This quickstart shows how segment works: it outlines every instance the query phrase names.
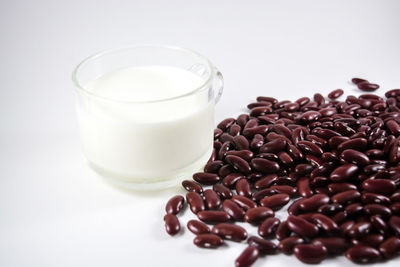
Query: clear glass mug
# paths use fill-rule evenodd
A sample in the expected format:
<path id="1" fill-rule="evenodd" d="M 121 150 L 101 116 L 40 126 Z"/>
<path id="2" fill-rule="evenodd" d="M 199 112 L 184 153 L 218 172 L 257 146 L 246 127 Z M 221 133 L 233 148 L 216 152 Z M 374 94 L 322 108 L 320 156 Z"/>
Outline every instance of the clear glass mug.
<path id="1" fill-rule="evenodd" d="M 181 180 L 191 178 L 192 174 L 203 168 L 212 153 L 213 145 L 214 115 L 214 106 L 221 96 L 223 88 L 223 79 L 221 74 L 208 59 L 190 50 L 177 47 L 165 46 L 136 46 L 102 52 L 85 59 L 75 69 L 72 76 L 76 91 L 76 107 L 82 146 L 85 157 L 89 166 L 102 177 L 115 184 L 126 188 L 142 190 L 149 190 L 163 188 L 175 185 Z M 95 90 L 89 90 L 87 84 L 107 74 L 130 67 L 143 67 L 145 66 L 168 66 L 190 71 L 202 79 L 202 85 L 181 95 L 148 101 L 127 101 L 103 95 Z"/>

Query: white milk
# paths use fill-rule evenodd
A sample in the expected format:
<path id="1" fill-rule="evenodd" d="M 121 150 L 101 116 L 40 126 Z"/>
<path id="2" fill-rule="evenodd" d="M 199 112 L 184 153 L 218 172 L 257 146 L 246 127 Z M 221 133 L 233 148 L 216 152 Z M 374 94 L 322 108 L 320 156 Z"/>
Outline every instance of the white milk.
<path id="1" fill-rule="evenodd" d="M 79 98 L 78 105 L 78 114 L 84 153 L 90 164 L 95 170 L 106 176 L 126 182 L 141 183 L 153 182 L 181 178 L 190 178 L 192 173 L 198 171 L 206 162 L 212 151 L 214 120 L 214 99 L 206 89 L 186 97 L 181 97 L 175 100 L 157 102 L 156 100 L 177 97 L 191 92 L 202 86 L 205 81 L 200 77 L 189 71 L 172 67 L 162 66 L 149 66 L 122 69 L 103 76 L 87 84 L 86 89 L 97 95 L 118 101 L 103 100 L 84 96 Z M 152 103 L 130 103 L 134 102 L 153 101 Z"/>

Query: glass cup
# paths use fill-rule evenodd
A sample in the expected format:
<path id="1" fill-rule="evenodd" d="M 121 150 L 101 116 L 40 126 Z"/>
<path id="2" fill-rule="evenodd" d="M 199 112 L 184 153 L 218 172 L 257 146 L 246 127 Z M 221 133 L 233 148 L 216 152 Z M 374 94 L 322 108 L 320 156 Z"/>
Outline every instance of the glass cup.
<path id="1" fill-rule="evenodd" d="M 212 153 L 213 147 L 214 113 L 214 106 L 222 94 L 223 84 L 223 79 L 221 74 L 208 59 L 190 50 L 177 47 L 165 46 L 136 46 L 102 52 L 89 57 L 82 61 L 75 69 L 72 76 L 76 91 L 76 107 L 82 146 L 85 157 L 89 166 L 102 177 L 119 186 L 132 189 L 143 190 L 151 190 L 169 187 L 175 185 L 184 179 L 190 179 L 193 173 L 202 169 Z M 169 97 L 164 95 L 162 99 L 133 101 L 102 94 L 88 85 L 105 75 L 131 67 L 150 67 L 152 66 L 173 67 L 193 73 L 200 78 L 202 85 L 194 88 L 189 88 L 185 93 Z"/>

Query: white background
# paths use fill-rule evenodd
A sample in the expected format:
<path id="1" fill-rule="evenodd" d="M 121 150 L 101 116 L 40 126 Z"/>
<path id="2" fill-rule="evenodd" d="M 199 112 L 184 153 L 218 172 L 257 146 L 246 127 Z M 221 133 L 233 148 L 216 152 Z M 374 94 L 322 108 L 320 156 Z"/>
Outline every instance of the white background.
<path id="1" fill-rule="evenodd" d="M 215 250 L 200 250 L 192 244 L 193 235 L 185 229 L 184 234 L 171 238 L 164 232 L 162 219 L 165 201 L 174 194 L 185 193 L 180 188 L 148 194 L 123 192 L 106 184 L 85 166 L 81 153 L 73 103 L 74 97 L 70 76 L 73 68 L 84 57 L 103 49 L 144 43 L 177 45 L 194 49 L 210 58 L 225 76 L 225 92 L 216 110 L 216 121 L 244 112 L 245 105 L 259 95 L 270 95 L 282 99 L 294 100 L 301 96 L 311 96 L 318 91 L 326 95 L 331 89 L 344 88 L 347 94 L 358 93 L 348 81 L 354 76 L 364 77 L 381 85 L 378 94 L 383 94 L 385 90 L 400 86 L 400 2 L 379 0 L 345 1 L 190 1 L 186 0 L 150 1 L 129 0 L 125 1 L 44 1 L 1 0 L 0 5 L 0 242 L 0 266 L 230 266 L 246 245 L 227 242 L 228 246 Z M 302 265 L 293 257 L 279 255 L 262 258 L 254 266 Z M 336 259 L 324 261 L 324 266 L 351 265 L 343 256 Z M 187 209 L 181 220 L 183 226 L 193 216 Z M 400 262 L 398 258 L 384 266 L 397 266 Z"/>

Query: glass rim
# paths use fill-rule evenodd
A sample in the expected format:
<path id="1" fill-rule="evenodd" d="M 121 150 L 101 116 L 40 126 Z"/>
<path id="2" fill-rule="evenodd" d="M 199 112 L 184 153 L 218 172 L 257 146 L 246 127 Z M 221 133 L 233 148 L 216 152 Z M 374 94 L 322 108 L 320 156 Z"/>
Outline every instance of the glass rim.
<path id="1" fill-rule="evenodd" d="M 214 66 L 209 59 L 199 53 L 195 51 L 190 49 L 177 46 L 169 45 L 162 45 L 145 44 L 141 45 L 126 46 L 117 48 L 107 49 L 93 54 L 83 59 L 75 68 L 72 73 L 72 81 L 76 90 L 84 93 L 89 95 L 89 96 L 112 102 L 130 104 L 140 104 L 151 103 L 164 102 L 178 99 L 192 95 L 196 93 L 208 85 L 212 82 L 213 78 L 216 74 L 216 70 Z M 142 101 L 120 100 L 114 99 L 111 97 L 106 97 L 92 92 L 79 83 L 77 78 L 80 70 L 83 65 L 93 60 L 103 56 L 109 54 L 125 50 L 137 49 L 138 48 L 159 48 L 180 51 L 194 55 L 206 61 L 210 71 L 209 77 L 198 87 L 186 93 L 171 97 L 154 100 Z"/>

